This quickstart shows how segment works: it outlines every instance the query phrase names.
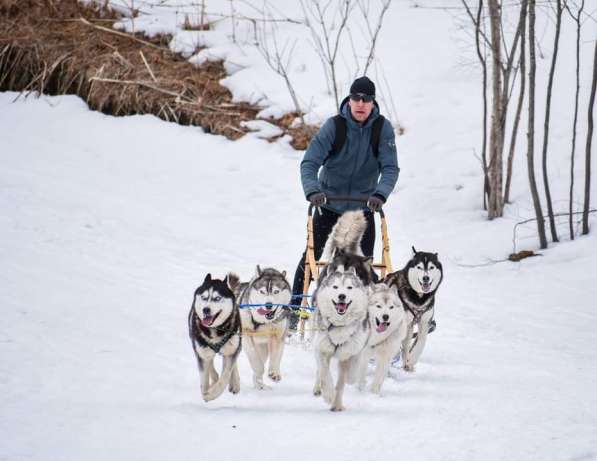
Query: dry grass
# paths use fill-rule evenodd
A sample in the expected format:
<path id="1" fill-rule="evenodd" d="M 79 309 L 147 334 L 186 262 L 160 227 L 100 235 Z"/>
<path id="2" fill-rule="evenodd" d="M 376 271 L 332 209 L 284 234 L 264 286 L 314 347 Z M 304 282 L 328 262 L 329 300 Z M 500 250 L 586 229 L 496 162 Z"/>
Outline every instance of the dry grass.
<path id="1" fill-rule="evenodd" d="M 241 122 L 255 119 L 259 108 L 243 103 L 232 103 L 232 94 L 218 83 L 226 75 L 221 62 L 208 62 L 200 66 L 194 66 L 167 48 L 168 37 L 147 38 L 139 35 L 120 33 L 110 27 L 117 18 L 115 13 L 104 8 L 79 5 L 76 0 L 0 0 L 0 91 L 35 91 L 52 95 L 76 94 L 85 99 L 91 108 L 112 115 L 153 114 L 165 120 L 187 125 L 199 125 L 208 132 L 236 139 L 244 135 L 247 130 L 241 126 Z M 289 129 L 293 115 L 272 121 L 296 138 L 292 144 L 297 148 L 305 148 L 314 128 Z"/>

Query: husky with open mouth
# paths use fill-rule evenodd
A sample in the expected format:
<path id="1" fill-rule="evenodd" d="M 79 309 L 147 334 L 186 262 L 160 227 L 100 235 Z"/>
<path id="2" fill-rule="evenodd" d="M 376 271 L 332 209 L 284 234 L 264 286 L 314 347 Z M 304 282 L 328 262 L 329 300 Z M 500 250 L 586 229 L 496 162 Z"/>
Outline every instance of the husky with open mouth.
<path id="1" fill-rule="evenodd" d="M 413 247 L 413 256 L 402 270 L 389 274 L 383 281 L 390 286 L 395 286 L 406 311 L 408 328 L 402 349 L 402 358 L 403 368 L 407 371 L 414 371 L 426 343 L 430 324 L 434 315 L 435 296 L 438 288 L 443 279 L 443 269 L 437 253 L 420 252 Z M 415 325 L 418 329 L 415 334 Z"/>
<path id="2" fill-rule="evenodd" d="M 233 291 L 239 283 L 238 277 L 231 274 L 223 280 L 212 279 L 211 274 L 207 274 L 201 286 L 196 289 L 188 319 L 189 334 L 198 364 L 201 380 L 201 390 L 203 399 L 207 402 L 219 397 L 228 386 L 231 393 L 236 394 L 240 389 L 240 383 L 237 360 L 241 347 L 240 327 L 241 325 L 239 312 Z M 223 363 L 221 375 L 215 370 L 214 361 L 216 355 L 223 355 Z"/>
<path id="3" fill-rule="evenodd" d="M 284 271 L 280 272 L 272 268 L 261 268 L 257 266 L 255 276 L 247 283 L 240 284 L 236 291 L 238 303 L 242 306 L 247 305 L 248 308 L 242 308 L 240 313 L 243 333 L 243 348 L 248 358 L 252 368 L 254 386 L 258 389 L 266 389 L 269 387 L 262 382 L 266 364 L 269 358 L 268 375 L 271 380 L 278 382 L 282 378 L 280 366 L 284 348 L 284 340 L 288 326 L 287 311 L 283 306 L 289 304 L 291 296 L 291 288 Z"/>
<path id="4" fill-rule="evenodd" d="M 322 395 L 327 404 L 331 404 L 331 411 L 341 411 L 345 409 L 343 405 L 343 391 L 346 383 L 355 381 L 360 355 L 366 345 L 370 332 L 367 316 L 367 309 L 368 289 L 358 276 L 354 267 L 345 269 L 341 265 L 335 272 L 329 273 L 322 279 L 314 294 L 314 301 L 317 307 L 315 321 L 317 333 L 314 343 L 317 362 L 317 372 L 313 395 Z M 335 387 L 330 370 L 332 359 L 338 359 L 338 377 Z"/>
<path id="5" fill-rule="evenodd" d="M 313 301 L 316 308 L 314 329 L 317 333 L 313 342 L 317 360 L 317 372 L 313 395 L 322 395 L 327 404 L 331 404 L 331 411 L 344 411 L 343 394 L 345 384 L 356 380 L 360 355 L 367 342 L 370 331 L 367 315 L 368 287 L 372 280 L 371 258 L 364 257 L 360 250 L 360 242 L 366 228 L 366 222 L 362 210 L 346 212 L 338 220 L 327 240 L 324 254 L 328 263 L 322 270 L 318 280 L 318 285 L 313 295 Z M 336 385 L 334 385 L 330 368 L 332 359 L 338 360 L 338 375 Z"/>
<path id="6" fill-rule="evenodd" d="M 372 392 L 380 394 L 382 386 L 392 360 L 400 351 L 401 346 L 406 336 L 407 330 L 406 314 L 401 300 L 395 287 L 388 287 L 384 282 L 372 285 L 368 303 L 369 321 L 371 332 L 370 336 L 361 358 L 359 372 L 359 389 L 364 390 L 366 383 L 366 375 L 370 359 L 375 358 L 375 370 L 374 377 L 371 387 Z"/>

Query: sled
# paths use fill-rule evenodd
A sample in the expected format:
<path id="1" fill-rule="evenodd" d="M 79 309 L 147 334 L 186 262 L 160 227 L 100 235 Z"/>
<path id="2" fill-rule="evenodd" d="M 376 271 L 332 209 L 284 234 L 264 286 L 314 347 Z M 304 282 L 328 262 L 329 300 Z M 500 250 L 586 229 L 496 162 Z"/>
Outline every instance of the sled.
<path id="1" fill-rule="evenodd" d="M 314 252 L 313 221 L 313 205 L 309 203 L 307 222 L 307 242 L 305 256 L 305 271 L 303 291 L 300 313 L 299 312 L 300 319 L 298 331 L 302 341 L 304 338 L 305 328 L 305 324 L 310 315 L 314 307 L 309 305 L 309 289 L 311 284 L 311 280 L 317 282 L 319 277 L 319 269 L 327 264 L 330 261 L 316 260 Z M 382 279 L 389 273 L 393 272 L 390 254 L 390 245 L 385 214 L 382 208 L 376 211 L 380 214 L 380 223 L 382 240 L 381 261 L 372 263 L 372 267 L 380 272 L 380 278 Z M 327 196 L 327 201 L 349 201 L 354 202 L 367 203 L 368 197 Z"/>

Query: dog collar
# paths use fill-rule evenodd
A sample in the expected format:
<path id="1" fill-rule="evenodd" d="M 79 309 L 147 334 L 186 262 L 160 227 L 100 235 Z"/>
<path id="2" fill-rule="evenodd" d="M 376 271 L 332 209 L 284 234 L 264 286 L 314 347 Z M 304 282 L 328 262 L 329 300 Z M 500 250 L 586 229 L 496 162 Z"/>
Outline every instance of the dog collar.
<path id="1" fill-rule="evenodd" d="M 238 315 L 238 311 L 236 311 L 230 321 L 232 327 L 226 332 L 221 340 L 215 343 L 211 343 L 211 342 L 204 339 L 205 345 L 218 354 L 223 346 L 236 334 L 238 333 L 239 327 Z M 195 314 L 195 323 L 201 325 L 199 317 Z M 220 330 L 228 321 L 223 325 L 214 329 L 217 334 Z"/>

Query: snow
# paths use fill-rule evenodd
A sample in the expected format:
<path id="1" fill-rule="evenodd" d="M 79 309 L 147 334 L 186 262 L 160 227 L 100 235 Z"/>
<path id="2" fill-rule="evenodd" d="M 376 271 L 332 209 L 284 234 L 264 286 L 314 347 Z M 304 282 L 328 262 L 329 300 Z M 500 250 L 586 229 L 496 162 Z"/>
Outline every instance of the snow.
<path id="1" fill-rule="evenodd" d="M 257 136 L 274 131 L 266 122 L 250 123 L 255 132 L 235 142 L 146 116 L 116 118 L 90 111 L 78 97 L 19 97 L 14 93 L 0 93 L 0 307 L 0 460 L 198 459 L 375 459 L 389 455 L 404 459 L 471 460 L 593 459 L 597 457 L 597 374 L 594 367 L 597 288 L 593 268 L 597 254 L 596 219 L 592 217 L 592 233 L 568 242 L 565 221 L 559 226 L 564 242 L 519 263 L 501 262 L 512 250 L 512 230 L 517 221 L 534 216 L 526 182 L 524 128 L 520 132 L 512 202 L 501 219 L 488 222 L 480 204 L 481 170 L 473 152 L 480 142 L 478 73 L 462 64 L 462 38 L 446 11 L 411 7 L 411 2 L 396 2 L 388 12 L 386 35 L 381 35 L 379 50 L 406 134 L 398 139 L 401 174 L 397 188 L 386 206 L 394 266 L 402 267 L 412 248 L 438 252 L 446 274 L 437 299 L 437 330 L 431 335 L 415 374 L 393 369 L 380 397 L 348 387 L 345 396 L 346 413 L 337 414 L 311 395 L 315 364 L 313 352 L 299 343 L 289 343 L 282 361 L 283 381 L 264 393 L 252 389 L 250 365 L 243 353 L 240 358 L 241 392 L 204 404 L 199 391 L 199 376 L 187 332 L 186 318 L 194 290 L 208 272 L 221 278 L 232 269 L 248 280 L 257 264 L 279 268 L 292 275 L 305 242 L 306 207 L 297 170 L 303 153 L 292 150 L 285 137 L 271 144 Z M 256 52 L 226 43 L 226 20 L 214 31 L 176 35 L 179 44 L 199 45 L 241 67 L 226 79 L 238 99 L 268 100 L 263 109 L 276 112 L 291 106 L 281 81 L 259 62 Z M 564 28 L 560 89 L 554 96 L 550 166 L 556 209 L 566 210 L 570 145 L 573 29 Z M 308 117 L 323 118 L 334 110 L 317 61 L 303 45 L 296 62 L 302 97 L 317 101 Z M 165 14 L 136 18 L 135 29 L 151 24 L 163 31 L 185 21 Z M 538 250 L 532 222 L 517 233 L 516 248 Z M 585 67 L 579 138 L 584 140 L 589 65 Z M 582 198 L 582 150 L 578 150 L 576 201 Z M 592 42 L 583 42 L 583 57 L 592 49 Z"/>

